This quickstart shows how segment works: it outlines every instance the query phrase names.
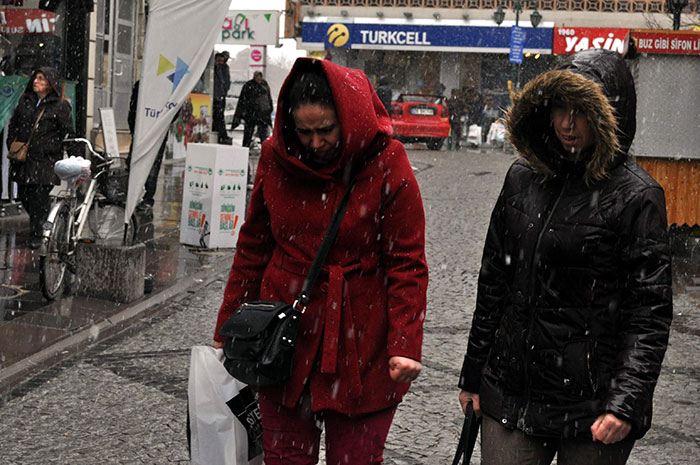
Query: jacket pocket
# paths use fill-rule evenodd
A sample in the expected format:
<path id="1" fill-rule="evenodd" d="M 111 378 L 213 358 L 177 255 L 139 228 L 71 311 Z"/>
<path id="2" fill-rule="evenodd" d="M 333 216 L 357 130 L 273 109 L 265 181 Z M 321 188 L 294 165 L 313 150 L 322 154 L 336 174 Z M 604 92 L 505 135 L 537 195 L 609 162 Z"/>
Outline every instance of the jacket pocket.
<path id="1" fill-rule="evenodd" d="M 562 382 L 566 390 L 583 396 L 594 394 L 597 390 L 597 378 L 595 375 L 595 363 L 593 347 L 593 342 L 587 339 L 585 340 L 577 340 L 566 343 L 562 352 L 562 364 L 561 368 L 562 378 Z"/>

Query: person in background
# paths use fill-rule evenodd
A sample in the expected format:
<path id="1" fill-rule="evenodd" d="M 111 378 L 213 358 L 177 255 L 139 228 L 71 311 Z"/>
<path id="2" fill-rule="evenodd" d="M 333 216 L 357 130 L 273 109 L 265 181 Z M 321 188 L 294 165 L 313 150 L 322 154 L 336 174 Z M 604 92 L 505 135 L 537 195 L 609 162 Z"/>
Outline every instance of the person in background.
<path id="1" fill-rule="evenodd" d="M 258 393 L 262 419 L 264 460 L 267 465 L 312 464 L 318 463 L 320 434 L 325 424 L 327 464 L 382 464 L 384 444 L 397 407 L 419 373 L 428 276 L 425 254 L 425 218 L 419 188 L 402 143 L 392 139 L 392 123 L 365 73 L 326 61 L 299 57 L 282 87 L 273 135 L 263 144 L 246 219 L 242 226 L 215 331 L 215 348 L 223 345 L 218 330 L 241 303 L 259 299 L 292 302 L 300 289 L 330 220 L 354 173 L 358 173 L 341 226 L 301 319 L 291 380 L 280 386 L 261 388 Z"/>
<path id="2" fill-rule="evenodd" d="M 489 132 L 492 123 L 496 121 L 501 115 L 499 109 L 495 106 L 493 98 L 491 95 L 487 95 L 484 100 L 484 106 L 482 112 L 482 140 L 486 140 L 487 133 Z"/>
<path id="3" fill-rule="evenodd" d="M 482 126 L 483 108 L 483 104 L 481 96 L 478 90 L 473 87 L 467 89 L 465 96 L 465 102 L 469 109 L 468 126 L 474 125 Z"/>
<path id="4" fill-rule="evenodd" d="M 273 106 L 269 84 L 263 78 L 263 72 L 256 71 L 253 78 L 245 83 L 241 91 L 230 130 L 234 130 L 240 123 L 242 118 L 244 121 L 244 131 L 242 145 L 244 147 L 250 147 L 253 140 L 253 136 L 256 126 L 261 144 L 268 136 L 268 127 L 272 125 L 271 115 Z"/>
<path id="5" fill-rule="evenodd" d="M 451 130 L 451 134 L 453 142 L 453 146 L 456 150 L 460 150 L 461 140 L 463 135 L 462 126 L 462 118 L 467 115 L 467 108 L 463 97 L 458 89 L 451 89 L 451 97 L 446 102 L 449 113 L 449 119 Z"/>
<path id="6" fill-rule="evenodd" d="M 212 130 L 218 133 L 218 143 L 229 145 L 232 143 L 232 139 L 228 137 L 224 116 L 226 104 L 226 98 L 231 84 L 229 67 L 227 64 L 229 57 L 229 53 L 225 51 L 215 53 L 214 88 L 213 108 L 212 115 L 213 119 L 212 126 Z"/>
<path id="7" fill-rule="evenodd" d="M 30 247 L 34 249 L 40 247 L 44 222 L 50 209 L 50 200 L 49 195 L 54 185 L 59 185 L 60 181 L 53 171 L 54 163 L 63 158 L 63 139 L 75 137 L 70 103 L 61 97 L 62 90 L 60 85 L 58 71 L 50 67 L 41 67 L 32 74 L 25 90 L 9 122 L 7 142 L 8 149 L 14 140 L 25 142 L 31 139 L 26 160 L 22 162 L 12 160 L 10 164 L 10 180 L 18 184 L 18 197 L 29 216 L 31 234 Z M 81 156 L 80 148 L 76 143 L 64 145 L 71 155 Z M 30 135 L 36 123 L 36 129 L 33 136 Z"/>
<path id="8" fill-rule="evenodd" d="M 390 109 L 391 105 L 393 92 L 390 85 L 390 80 L 388 76 L 383 76 L 379 78 L 378 87 L 376 90 L 378 96 L 383 105 L 389 114 L 391 115 Z"/>
<path id="9" fill-rule="evenodd" d="M 528 83 L 520 93 L 515 93 L 507 117 L 508 138 L 521 158 L 512 164 L 491 217 L 478 282 L 477 301 L 459 383 L 461 408 L 472 402 L 476 413 L 483 416 L 482 465 L 550 464 L 556 454 L 558 464 L 625 465 L 636 440 L 644 436 L 652 422 L 652 397 L 667 346 L 672 315 L 671 264 L 663 189 L 628 154 L 636 129 L 636 95 L 632 75 L 619 53 L 595 48 L 568 57 L 553 71 L 545 72 Z"/>

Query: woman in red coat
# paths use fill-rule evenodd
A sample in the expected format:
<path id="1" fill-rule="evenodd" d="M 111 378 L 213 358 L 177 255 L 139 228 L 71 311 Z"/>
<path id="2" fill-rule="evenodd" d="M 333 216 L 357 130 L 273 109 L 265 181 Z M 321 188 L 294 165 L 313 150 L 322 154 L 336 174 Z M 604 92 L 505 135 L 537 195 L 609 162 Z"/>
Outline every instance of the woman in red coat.
<path id="1" fill-rule="evenodd" d="M 397 405 L 419 373 L 428 273 L 424 252 L 424 213 L 419 189 L 403 146 L 391 138 L 391 120 L 364 73 L 320 60 L 299 58 L 282 87 L 273 135 L 263 145 L 247 217 L 242 227 L 215 332 L 215 347 L 223 345 L 218 330 L 240 304 L 257 299 L 292 302 L 298 294 L 333 214 L 354 172 L 360 170 L 341 227 L 311 296 L 311 301 L 302 318 L 292 378 L 282 386 L 259 389 L 265 464 L 317 464 L 321 426 L 325 424 L 327 464 L 381 464 L 385 440 Z"/>

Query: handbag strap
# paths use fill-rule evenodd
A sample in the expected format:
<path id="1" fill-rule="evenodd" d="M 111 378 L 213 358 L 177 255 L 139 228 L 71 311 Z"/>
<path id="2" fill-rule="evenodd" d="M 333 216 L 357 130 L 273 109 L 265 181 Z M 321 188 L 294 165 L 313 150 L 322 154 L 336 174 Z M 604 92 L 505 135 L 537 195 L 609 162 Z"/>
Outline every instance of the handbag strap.
<path id="1" fill-rule="evenodd" d="M 347 208 L 351 191 L 358 176 L 365 164 L 355 171 L 341 200 L 335 211 L 330 223 L 325 233 L 316 256 L 313 261 L 308 274 L 304 282 L 301 290 L 293 307 L 303 313 L 303 312 L 309 301 L 311 291 L 321 270 L 323 264 L 330 250 L 338 232 L 343 218 Z"/>
<path id="2" fill-rule="evenodd" d="M 28 147 L 35 132 L 38 126 L 39 121 L 43 115 L 46 108 L 46 106 L 44 106 L 41 111 L 35 122 L 30 135 L 29 139 L 26 143 L 27 147 Z"/>
<path id="3" fill-rule="evenodd" d="M 455 456 L 451 465 L 458 465 L 463 458 L 463 465 L 469 465 L 481 421 L 481 417 L 475 417 L 475 414 L 473 410 L 473 402 L 468 402 L 467 409 Z"/>

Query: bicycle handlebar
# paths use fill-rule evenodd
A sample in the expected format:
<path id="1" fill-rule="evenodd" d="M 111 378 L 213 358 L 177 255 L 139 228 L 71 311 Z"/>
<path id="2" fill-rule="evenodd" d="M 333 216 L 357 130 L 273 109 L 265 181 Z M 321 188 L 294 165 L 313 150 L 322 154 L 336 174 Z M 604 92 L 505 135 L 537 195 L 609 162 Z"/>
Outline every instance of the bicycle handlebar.
<path id="1" fill-rule="evenodd" d="M 105 162 L 111 165 L 112 161 L 108 161 L 105 157 L 95 151 L 91 143 L 88 139 L 82 138 L 66 138 L 61 142 L 81 142 L 85 143 L 90 153 L 98 158 L 104 162 Z"/>

